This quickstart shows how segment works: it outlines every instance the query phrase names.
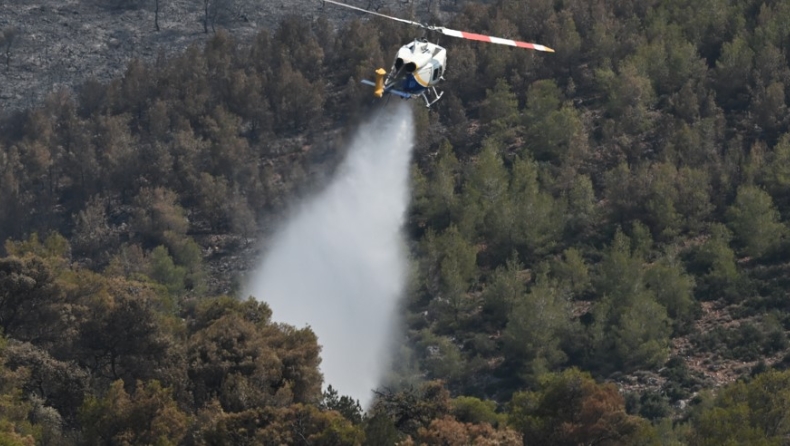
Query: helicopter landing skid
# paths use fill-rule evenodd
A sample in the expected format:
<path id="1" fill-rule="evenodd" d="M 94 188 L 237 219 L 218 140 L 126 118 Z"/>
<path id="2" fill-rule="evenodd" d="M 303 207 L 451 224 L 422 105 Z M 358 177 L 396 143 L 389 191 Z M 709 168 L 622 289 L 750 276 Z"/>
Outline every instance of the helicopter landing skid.
<path id="1" fill-rule="evenodd" d="M 429 108 L 439 100 L 443 96 L 444 92 L 438 92 L 435 87 L 430 87 L 421 93 L 421 95 L 425 101 L 427 109 Z M 429 98 L 430 95 L 434 98 Z"/>

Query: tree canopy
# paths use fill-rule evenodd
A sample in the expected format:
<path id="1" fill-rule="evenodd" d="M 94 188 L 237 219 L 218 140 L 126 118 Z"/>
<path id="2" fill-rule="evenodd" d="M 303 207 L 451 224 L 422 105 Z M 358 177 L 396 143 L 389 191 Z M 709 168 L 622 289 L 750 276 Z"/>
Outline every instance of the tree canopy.
<path id="1" fill-rule="evenodd" d="M 412 36 L 398 24 L 376 18 L 337 24 L 294 16 L 244 42 L 217 27 L 202 44 L 152 62 L 131 60 L 121 78 L 55 91 L 34 108 L 0 116 L 0 325 L 0 443 L 5 444 L 613 444 L 783 444 L 787 357 L 788 261 L 787 219 L 790 214 L 790 96 L 790 6 L 784 2 L 716 0 L 575 1 L 499 0 L 490 2 L 438 2 L 447 27 L 544 43 L 558 50 L 552 55 L 455 39 L 444 43 L 449 53 L 444 98 L 428 111 L 415 105 L 416 137 L 412 167 L 412 203 L 405 228 L 414 273 L 401 310 L 408 366 L 394 371 L 368 410 L 322 382 L 320 341 L 311 330 L 277 324 L 265 301 L 238 295 L 238 278 L 219 265 L 237 256 L 299 197 L 319 187 L 341 158 L 344 133 L 372 111 L 368 90 L 358 84 Z"/>

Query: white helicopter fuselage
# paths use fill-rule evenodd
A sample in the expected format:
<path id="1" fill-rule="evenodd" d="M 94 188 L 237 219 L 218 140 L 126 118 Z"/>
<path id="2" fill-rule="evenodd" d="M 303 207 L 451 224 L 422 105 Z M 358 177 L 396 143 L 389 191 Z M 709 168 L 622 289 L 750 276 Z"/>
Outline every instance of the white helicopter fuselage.
<path id="1" fill-rule="evenodd" d="M 387 84 L 391 84 L 400 90 L 412 94 L 419 94 L 427 88 L 435 86 L 442 80 L 446 65 L 446 49 L 436 44 L 419 39 L 401 47 L 398 52 L 389 76 Z"/>
<path id="2" fill-rule="evenodd" d="M 382 97 L 385 93 L 399 96 L 406 99 L 417 97 L 422 97 L 428 107 L 440 99 L 443 94 L 434 87 L 442 80 L 446 65 L 446 50 L 437 44 L 431 43 L 424 39 L 415 39 L 414 41 L 401 47 L 396 56 L 393 66 L 388 74 L 382 69 L 376 70 L 376 81 L 362 80 L 362 82 L 375 88 L 374 93 L 376 97 Z"/>

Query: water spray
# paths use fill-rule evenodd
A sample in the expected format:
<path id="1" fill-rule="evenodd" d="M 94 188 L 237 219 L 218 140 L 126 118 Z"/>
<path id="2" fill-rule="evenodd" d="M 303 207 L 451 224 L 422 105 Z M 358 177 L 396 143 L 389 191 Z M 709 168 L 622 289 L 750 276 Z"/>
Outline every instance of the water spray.
<path id="1" fill-rule="evenodd" d="M 302 204 L 275 235 L 270 249 L 252 278 L 247 293 L 267 302 L 273 310 L 273 320 L 301 327 L 309 325 L 317 335 L 322 348 L 322 369 L 325 384 L 334 386 L 341 395 L 349 395 L 366 407 L 389 366 L 388 354 L 397 319 L 395 307 L 405 288 L 407 265 L 402 229 L 409 201 L 409 169 L 414 136 L 411 110 L 407 104 L 399 103 L 394 107 L 383 110 L 360 128 L 352 141 L 345 161 L 340 165 L 334 179 L 324 191 Z"/>

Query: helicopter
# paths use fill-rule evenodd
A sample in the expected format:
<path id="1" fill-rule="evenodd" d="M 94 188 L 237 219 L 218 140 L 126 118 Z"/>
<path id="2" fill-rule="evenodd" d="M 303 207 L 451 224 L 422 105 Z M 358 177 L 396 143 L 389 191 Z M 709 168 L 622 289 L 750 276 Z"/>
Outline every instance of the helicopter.
<path id="1" fill-rule="evenodd" d="M 374 87 L 374 97 L 381 98 L 386 94 L 398 96 L 404 99 L 422 97 L 428 109 L 441 98 L 444 92 L 437 90 L 436 86 L 444 80 L 447 58 L 447 49 L 422 37 L 402 46 L 398 51 L 389 73 L 381 67 L 375 71 L 375 80 L 363 79 L 361 83 Z M 372 11 L 333 0 L 322 0 L 325 2 L 422 28 L 426 31 L 434 31 L 448 36 L 553 53 L 554 50 L 543 45 L 460 31 L 399 18 Z"/>

